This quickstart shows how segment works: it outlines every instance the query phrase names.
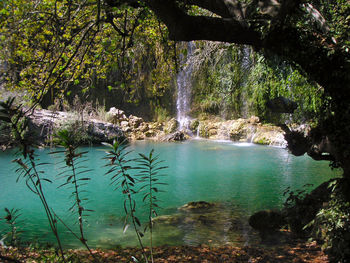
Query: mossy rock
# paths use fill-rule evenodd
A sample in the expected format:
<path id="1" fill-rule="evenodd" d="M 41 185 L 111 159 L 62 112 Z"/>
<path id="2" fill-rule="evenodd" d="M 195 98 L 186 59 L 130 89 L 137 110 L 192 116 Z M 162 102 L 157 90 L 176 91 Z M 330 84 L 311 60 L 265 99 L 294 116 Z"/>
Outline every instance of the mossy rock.
<path id="1" fill-rule="evenodd" d="M 198 211 L 207 210 L 211 208 L 215 207 L 215 205 L 214 203 L 210 203 L 205 201 L 197 201 L 193 202 L 190 202 L 186 204 L 179 208 L 179 210 L 184 211 Z"/>
<path id="2" fill-rule="evenodd" d="M 165 123 L 164 127 L 164 131 L 166 134 L 170 134 L 175 132 L 178 128 L 179 126 L 179 122 L 174 118 L 172 118 L 172 119 Z"/>
<path id="3" fill-rule="evenodd" d="M 208 129 L 206 125 L 201 123 L 199 127 L 199 136 L 203 138 L 208 138 L 209 136 Z"/>
<path id="4" fill-rule="evenodd" d="M 267 138 L 263 137 L 262 138 L 258 138 L 258 139 L 253 141 L 254 143 L 264 145 L 269 145 L 270 143 L 270 142 Z"/>
<path id="5" fill-rule="evenodd" d="M 193 132 L 195 132 L 197 129 L 199 125 L 199 121 L 196 119 L 195 119 L 191 121 L 190 124 L 190 130 Z"/>

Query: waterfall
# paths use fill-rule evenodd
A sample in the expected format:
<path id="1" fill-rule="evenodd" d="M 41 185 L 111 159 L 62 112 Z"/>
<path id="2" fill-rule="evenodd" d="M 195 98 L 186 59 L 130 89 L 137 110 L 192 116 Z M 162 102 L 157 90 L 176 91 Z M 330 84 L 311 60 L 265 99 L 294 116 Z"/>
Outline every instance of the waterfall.
<path id="1" fill-rule="evenodd" d="M 201 125 L 200 123 L 197 127 L 196 134 L 196 138 L 199 139 L 200 137 L 200 125 Z"/>
<path id="2" fill-rule="evenodd" d="M 245 86 L 247 85 L 247 81 L 248 75 L 252 66 L 252 62 L 250 58 L 251 52 L 251 51 L 250 47 L 246 46 L 245 45 L 241 51 L 241 54 L 242 58 L 241 65 L 242 71 L 246 72 L 246 76 L 244 78 L 242 83 L 242 87 L 244 87 L 242 90 L 244 92 L 242 93 L 243 99 L 243 103 L 241 111 L 241 116 L 244 118 L 248 118 L 249 107 L 247 102 L 248 98 L 247 89 Z"/>
<path id="3" fill-rule="evenodd" d="M 250 126 L 249 127 L 249 133 L 246 135 L 248 135 L 247 140 L 248 143 L 254 143 L 254 138 L 256 137 L 257 127 L 252 125 Z"/>
<path id="4" fill-rule="evenodd" d="M 190 60 L 192 56 L 195 49 L 195 45 L 194 42 L 188 42 L 187 47 L 187 54 L 186 58 L 181 58 L 182 70 L 178 73 L 177 78 L 177 100 L 176 104 L 177 110 L 177 120 L 179 123 L 179 130 L 185 129 L 189 130 L 189 125 L 190 119 L 187 114 L 190 110 L 191 88 L 191 79 L 193 68 L 193 66 Z"/>

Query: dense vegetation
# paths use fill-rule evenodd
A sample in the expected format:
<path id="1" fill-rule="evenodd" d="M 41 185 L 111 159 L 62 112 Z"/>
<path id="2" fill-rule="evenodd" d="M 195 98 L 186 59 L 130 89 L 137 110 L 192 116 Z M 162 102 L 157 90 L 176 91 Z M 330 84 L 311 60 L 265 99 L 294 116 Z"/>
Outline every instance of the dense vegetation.
<path id="1" fill-rule="evenodd" d="M 233 45 L 217 43 L 203 42 L 200 45 L 198 55 L 195 55 L 195 60 L 198 64 L 196 65 L 197 69 L 194 73 L 193 97 L 194 103 L 192 110 L 198 114 L 204 113 L 216 115 L 229 119 L 244 117 L 246 118 L 255 115 L 266 122 L 272 122 L 279 123 L 287 120 L 291 122 L 300 123 L 312 122 L 317 120 L 317 115 L 321 107 L 321 99 L 323 95 L 323 91 L 318 87 L 309 83 L 300 73 L 285 62 L 277 58 L 269 63 L 263 57 L 246 46 L 238 47 Z M 298 107 L 293 115 L 286 115 L 274 114 L 267 106 L 267 102 L 272 99 L 281 96 L 291 99 L 297 103 Z"/>
<path id="2" fill-rule="evenodd" d="M 187 56 L 187 46 L 169 40 L 167 28 L 147 9 L 132 9 L 125 6 L 116 8 L 100 7 L 100 17 L 95 17 L 99 6 L 84 4 L 69 5 L 46 0 L 45 5 L 38 5 L 24 1 L 15 1 L 4 5 L 1 13 L 2 59 L 4 66 L 3 78 L 6 82 L 6 86 L 13 90 L 30 91 L 25 100 L 35 101 L 39 99 L 42 106 L 47 107 L 53 104 L 60 109 L 68 109 L 69 104 L 74 105 L 74 97 L 78 94 L 83 102 L 88 101 L 102 105 L 108 109 L 113 106 L 117 106 L 131 113 L 150 119 L 174 115 L 176 93 L 176 75 L 182 68 Z M 192 111 L 195 116 L 205 113 L 217 114 L 227 118 L 247 117 L 247 115 L 256 115 L 270 122 L 265 103 L 270 99 L 279 96 L 285 96 L 296 100 L 299 105 L 295 120 L 302 122 L 313 118 L 320 105 L 321 90 L 311 85 L 296 71 L 283 61 L 276 59 L 268 65 L 262 56 L 249 48 L 217 43 L 198 42 L 195 53 L 190 62 L 196 66 L 192 82 L 194 86 Z M 198 9 L 193 9 L 194 14 L 202 12 Z"/>

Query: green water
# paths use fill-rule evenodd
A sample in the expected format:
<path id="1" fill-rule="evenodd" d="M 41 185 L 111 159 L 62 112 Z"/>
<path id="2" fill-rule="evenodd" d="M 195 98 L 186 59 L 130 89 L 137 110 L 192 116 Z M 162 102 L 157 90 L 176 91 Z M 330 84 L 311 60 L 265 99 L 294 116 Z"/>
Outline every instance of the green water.
<path id="1" fill-rule="evenodd" d="M 176 223 L 163 222 L 157 225 L 155 231 L 155 245 L 165 244 L 174 245 L 186 244 L 193 245 L 204 243 L 217 245 L 224 244 L 233 244 L 250 242 L 255 237 L 246 222 L 248 215 L 258 210 L 281 207 L 284 200 L 283 193 L 284 189 L 289 186 L 293 189 L 301 188 L 306 183 L 317 185 L 339 174 L 330 170 L 327 162 L 317 162 L 306 156 L 298 157 L 293 156 L 284 149 L 264 146 L 200 140 L 193 140 L 187 142 L 175 143 L 136 142 L 130 146 L 136 152 L 148 153 L 153 147 L 169 167 L 163 180 L 169 185 L 164 187 L 165 192 L 158 194 L 163 209 L 158 211 L 160 215 L 174 215 L 182 218 Z M 123 196 L 110 185 L 110 178 L 103 175 L 106 170 L 104 164 L 102 147 L 80 149 L 89 151 L 87 164 L 94 171 L 90 173 L 91 180 L 85 188 L 89 199 L 85 206 L 93 211 L 88 218 L 86 226 L 87 238 L 92 247 L 100 247 L 111 248 L 118 245 L 124 246 L 137 245 L 132 228 L 123 233 Z M 38 199 L 26 186 L 23 180 L 16 183 L 17 176 L 14 171 L 17 166 L 10 161 L 14 158 L 12 152 L 0 153 L 0 215 L 4 215 L 4 207 L 21 209 L 23 238 L 32 241 L 48 242 L 55 243 L 50 232 L 44 212 Z M 56 189 L 64 180 L 56 177 L 60 170 L 60 159 L 47 154 L 50 150 L 37 150 L 41 162 L 49 162 L 53 165 L 43 167 L 46 177 L 52 180 L 53 184 L 45 184 L 48 202 L 58 215 L 67 222 L 74 222 L 75 218 L 68 210 L 72 201 L 69 197 L 71 189 Z M 204 217 L 199 218 L 198 214 L 181 213 L 177 208 L 191 201 L 203 200 L 216 203 L 217 207 L 207 212 Z M 81 245 L 61 226 L 61 235 L 65 247 L 77 247 Z M 146 221 L 146 209 L 138 205 L 137 212 L 142 221 Z M 4 233 L 4 224 L 0 222 L 0 228 Z M 72 228 L 78 228 L 73 223 Z"/>

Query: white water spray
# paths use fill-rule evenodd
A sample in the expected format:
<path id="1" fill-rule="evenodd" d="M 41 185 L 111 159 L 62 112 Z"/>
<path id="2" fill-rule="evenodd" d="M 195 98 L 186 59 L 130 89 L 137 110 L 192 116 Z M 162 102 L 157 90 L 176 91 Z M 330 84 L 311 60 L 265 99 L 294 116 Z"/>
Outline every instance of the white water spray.
<path id="1" fill-rule="evenodd" d="M 188 42 L 187 50 L 187 54 L 186 58 L 182 58 L 181 63 L 183 67 L 181 71 L 177 74 L 177 100 L 176 104 L 177 108 L 177 120 L 179 123 L 179 130 L 185 129 L 189 130 L 190 118 L 187 116 L 190 110 L 191 88 L 191 79 L 192 75 L 193 67 L 192 63 L 189 63 L 195 49 L 195 45 L 194 42 Z"/>

